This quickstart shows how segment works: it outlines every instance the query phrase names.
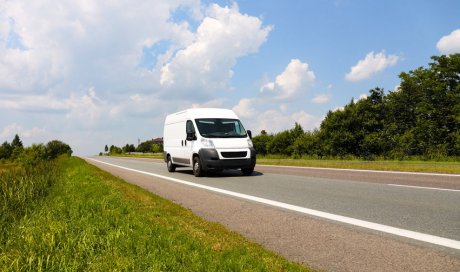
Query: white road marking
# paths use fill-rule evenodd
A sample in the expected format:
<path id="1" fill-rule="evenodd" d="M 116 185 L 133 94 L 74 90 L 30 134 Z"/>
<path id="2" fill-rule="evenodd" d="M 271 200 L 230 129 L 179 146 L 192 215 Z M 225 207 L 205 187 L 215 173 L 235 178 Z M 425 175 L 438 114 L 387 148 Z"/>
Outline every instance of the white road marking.
<path id="1" fill-rule="evenodd" d="M 437 173 L 415 172 L 390 171 L 382 170 L 373 170 L 355 169 L 337 168 L 317 167 L 295 166 L 270 165 L 258 164 L 256 166 L 271 167 L 285 168 L 302 169 L 323 170 L 339 171 L 360 172 L 378 173 L 393 174 L 413 175 L 434 176 L 456 177 L 460 177 L 460 174 L 451 174 Z"/>
<path id="2" fill-rule="evenodd" d="M 167 180 L 174 182 L 223 194 L 260 203 L 302 213 L 356 226 L 391 234 L 416 240 L 455 249 L 460 250 L 460 241 L 432 235 L 417 232 L 389 226 L 357 219 L 306 208 L 285 203 L 240 193 L 195 183 L 157 174 L 125 167 L 105 162 L 91 158 L 87 158 L 88 159 L 100 163 L 126 170 L 151 176 Z"/>
<path id="3" fill-rule="evenodd" d="M 456 192 L 460 192 L 460 190 L 455 189 L 437 188 L 431 187 L 413 186 L 408 185 L 392 184 L 386 184 L 390 186 L 403 187 L 409 188 L 422 189 L 432 190 L 447 191 Z"/>

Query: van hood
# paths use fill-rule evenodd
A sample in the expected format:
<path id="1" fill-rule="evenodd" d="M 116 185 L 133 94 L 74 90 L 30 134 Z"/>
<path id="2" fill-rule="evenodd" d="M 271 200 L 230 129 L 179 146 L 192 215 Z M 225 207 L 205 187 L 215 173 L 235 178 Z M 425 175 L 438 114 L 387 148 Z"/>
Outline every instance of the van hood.
<path id="1" fill-rule="evenodd" d="M 247 138 L 210 138 L 213 142 L 216 149 L 231 149 L 248 148 L 248 145 Z"/>

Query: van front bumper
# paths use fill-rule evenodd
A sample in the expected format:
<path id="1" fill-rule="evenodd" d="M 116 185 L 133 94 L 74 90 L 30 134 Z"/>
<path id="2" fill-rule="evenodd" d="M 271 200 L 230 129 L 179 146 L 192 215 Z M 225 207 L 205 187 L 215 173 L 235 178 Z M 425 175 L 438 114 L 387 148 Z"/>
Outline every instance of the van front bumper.
<path id="1" fill-rule="evenodd" d="M 220 159 L 216 149 L 200 149 L 198 153 L 201 159 L 202 169 L 206 171 L 209 170 L 236 169 L 241 168 L 254 168 L 256 163 L 256 150 L 253 148 L 249 148 L 250 154 L 250 158 Z"/>

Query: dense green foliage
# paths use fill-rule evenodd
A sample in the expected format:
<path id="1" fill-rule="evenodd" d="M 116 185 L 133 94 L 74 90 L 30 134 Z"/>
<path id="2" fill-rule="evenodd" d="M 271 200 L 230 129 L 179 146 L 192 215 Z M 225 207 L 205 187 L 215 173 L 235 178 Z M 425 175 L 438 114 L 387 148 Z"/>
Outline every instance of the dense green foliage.
<path id="1" fill-rule="evenodd" d="M 62 174 L 42 203 L 31 208 L 30 213 L 20 221 L 16 221 L 5 233 L 0 242 L 0 271 L 6 271 L 307 271 L 304 267 L 290 262 L 272 253 L 215 223 L 209 223 L 194 215 L 191 211 L 127 183 L 77 158 L 58 161 Z"/>
<path id="2" fill-rule="evenodd" d="M 33 144 L 29 147 L 24 147 L 17 133 L 11 143 L 11 144 L 6 141 L 0 146 L 0 160 L 7 161 L 14 161 L 23 164 L 27 165 L 31 164 L 35 164 L 43 160 L 52 160 L 56 158 L 61 155 L 65 155 L 70 156 L 73 152 L 70 146 L 63 142 L 58 140 L 54 140 L 50 141 L 45 145 L 41 144 Z"/>
<path id="3" fill-rule="evenodd" d="M 352 100 L 342 109 L 328 112 L 319 129 L 312 132 L 304 132 L 298 123 L 293 129 L 273 135 L 261 134 L 253 138 L 254 144 L 260 154 L 275 154 L 300 156 L 305 155 L 313 157 L 343 157 L 350 156 L 371 159 L 376 157 L 402 159 L 412 156 L 416 156 L 426 159 L 438 159 L 460 156 L 460 53 L 447 56 L 434 56 L 428 68 L 421 67 L 415 70 L 400 74 L 401 84 L 396 90 L 385 94 L 383 89 L 377 88 L 370 90 L 368 97 L 357 101 Z"/>
<path id="4" fill-rule="evenodd" d="M 105 154 L 106 152 L 106 155 L 108 150 L 108 155 L 127 154 L 132 152 L 151 153 L 159 153 L 163 152 L 163 146 L 160 144 L 156 143 L 152 140 L 148 140 L 141 143 L 137 146 L 137 148 L 132 144 L 127 144 L 123 147 L 122 148 L 112 145 L 108 149 L 106 144 L 105 149 Z M 100 153 L 101 156 L 104 153 Z"/>

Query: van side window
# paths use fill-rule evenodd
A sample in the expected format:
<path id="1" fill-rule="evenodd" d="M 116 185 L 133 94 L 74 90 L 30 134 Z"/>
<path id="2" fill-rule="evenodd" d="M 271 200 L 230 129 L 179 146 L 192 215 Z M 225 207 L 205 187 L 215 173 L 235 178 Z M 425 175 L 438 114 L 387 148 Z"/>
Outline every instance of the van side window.
<path id="1" fill-rule="evenodd" d="M 191 133 L 195 133 L 195 129 L 191 120 L 188 120 L 186 123 L 186 133 L 193 132 Z"/>

